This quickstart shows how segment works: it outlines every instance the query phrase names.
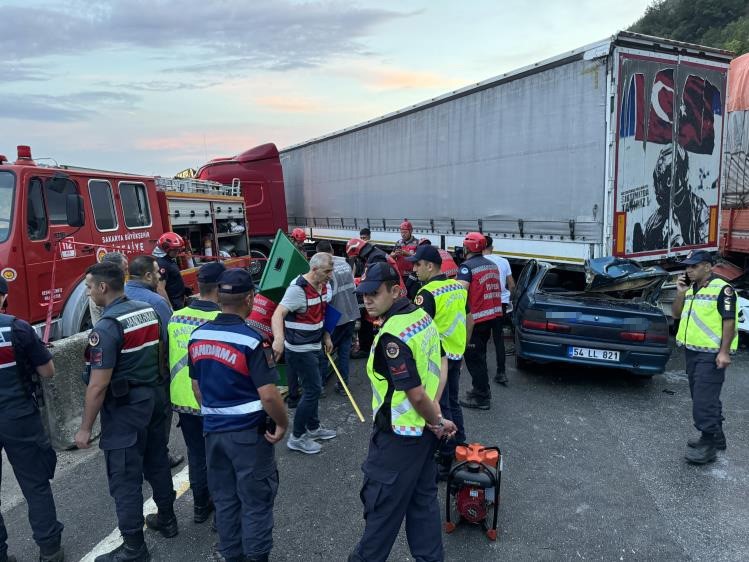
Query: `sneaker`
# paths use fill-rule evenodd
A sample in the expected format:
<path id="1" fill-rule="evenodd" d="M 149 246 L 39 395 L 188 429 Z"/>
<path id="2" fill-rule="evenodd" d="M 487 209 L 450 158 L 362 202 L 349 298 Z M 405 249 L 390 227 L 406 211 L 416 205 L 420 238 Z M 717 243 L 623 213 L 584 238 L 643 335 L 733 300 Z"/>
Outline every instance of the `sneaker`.
<path id="1" fill-rule="evenodd" d="M 307 429 L 305 435 L 311 439 L 316 440 L 327 440 L 335 438 L 337 434 L 335 430 L 327 429 L 321 425 L 314 430 Z"/>
<path id="2" fill-rule="evenodd" d="M 310 438 L 305 434 L 300 437 L 295 437 L 292 432 L 289 436 L 287 442 L 287 446 L 289 449 L 308 454 L 315 454 L 321 452 L 321 445 Z"/>

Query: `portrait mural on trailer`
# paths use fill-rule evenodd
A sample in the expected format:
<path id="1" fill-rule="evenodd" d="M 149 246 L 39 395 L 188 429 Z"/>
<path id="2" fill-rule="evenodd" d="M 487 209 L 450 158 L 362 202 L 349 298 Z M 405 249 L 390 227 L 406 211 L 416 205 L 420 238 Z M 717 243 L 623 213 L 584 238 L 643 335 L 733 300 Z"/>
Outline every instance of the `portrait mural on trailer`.
<path id="1" fill-rule="evenodd" d="M 616 202 L 616 210 L 626 215 L 626 254 L 655 251 L 707 244 L 709 239 L 711 207 L 715 207 L 714 216 L 717 221 L 725 86 L 725 70 L 694 66 L 685 62 L 649 61 L 624 58 L 622 62 Z"/>

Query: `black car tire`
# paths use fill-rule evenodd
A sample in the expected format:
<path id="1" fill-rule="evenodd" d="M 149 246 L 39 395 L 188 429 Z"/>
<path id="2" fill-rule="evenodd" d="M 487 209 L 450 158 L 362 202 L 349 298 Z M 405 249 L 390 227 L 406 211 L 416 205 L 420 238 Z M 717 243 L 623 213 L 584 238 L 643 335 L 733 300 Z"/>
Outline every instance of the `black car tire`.
<path id="1" fill-rule="evenodd" d="M 526 359 L 521 357 L 516 352 L 515 357 L 515 365 L 516 369 L 521 370 L 528 370 L 530 364 L 529 360 Z"/>

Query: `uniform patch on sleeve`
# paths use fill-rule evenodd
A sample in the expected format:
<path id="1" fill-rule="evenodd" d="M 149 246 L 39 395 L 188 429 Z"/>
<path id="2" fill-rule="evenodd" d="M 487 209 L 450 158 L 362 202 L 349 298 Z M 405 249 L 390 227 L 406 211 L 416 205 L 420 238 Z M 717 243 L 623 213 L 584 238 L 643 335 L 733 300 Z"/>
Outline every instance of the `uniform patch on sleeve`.
<path id="1" fill-rule="evenodd" d="M 420 306 L 423 304 L 424 300 L 424 299 L 423 295 L 419 294 L 415 297 L 414 302 L 414 304 L 418 306 Z"/>
<path id="2" fill-rule="evenodd" d="M 392 359 L 396 359 L 400 353 L 400 349 L 397 343 L 393 342 L 388 342 L 385 347 L 385 353 L 388 358 Z"/>
<path id="3" fill-rule="evenodd" d="M 409 373 L 405 362 L 394 364 L 389 364 L 389 369 L 391 376 L 391 378 L 395 381 L 406 379 L 409 375 Z"/>
<path id="4" fill-rule="evenodd" d="M 732 287 L 730 286 L 725 286 L 724 290 L 724 295 L 727 297 L 733 296 L 734 292 Z"/>
<path id="5" fill-rule="evenodd" d="M 99 335 L 96 331 L 92 331 L 89 336 L 89 340 L 88 340 L 90 347 L 95 347 L 99 345 L 100 339 Z"/>
<path id="6" fill-rule="evenodd" d="M 103 363 L 103 352 L 101 348 L 92 348 L 90 352 L 90 362 L 92 367 L 101 367 Z"/>
<path id="7" fill-rule="evenodd" d="M 463 274 L 468 274 L 469 272 L 469 268 L 465 267 L 462 267 L 460 271 Z"/>

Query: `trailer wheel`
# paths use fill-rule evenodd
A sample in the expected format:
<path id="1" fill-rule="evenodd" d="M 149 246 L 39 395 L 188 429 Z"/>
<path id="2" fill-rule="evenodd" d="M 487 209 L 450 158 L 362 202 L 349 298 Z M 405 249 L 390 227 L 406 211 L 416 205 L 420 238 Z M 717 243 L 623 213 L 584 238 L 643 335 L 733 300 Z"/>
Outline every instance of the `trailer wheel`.
<path id="1" fill-rule="evenodd" d="M 257 248 L 250 248 L 250 256 L 252 259 L 249 271 L 254 281 L 258 282 L 260 279 L 267 263 L 267 251 L 264 247 L 262 250 Z"/>

